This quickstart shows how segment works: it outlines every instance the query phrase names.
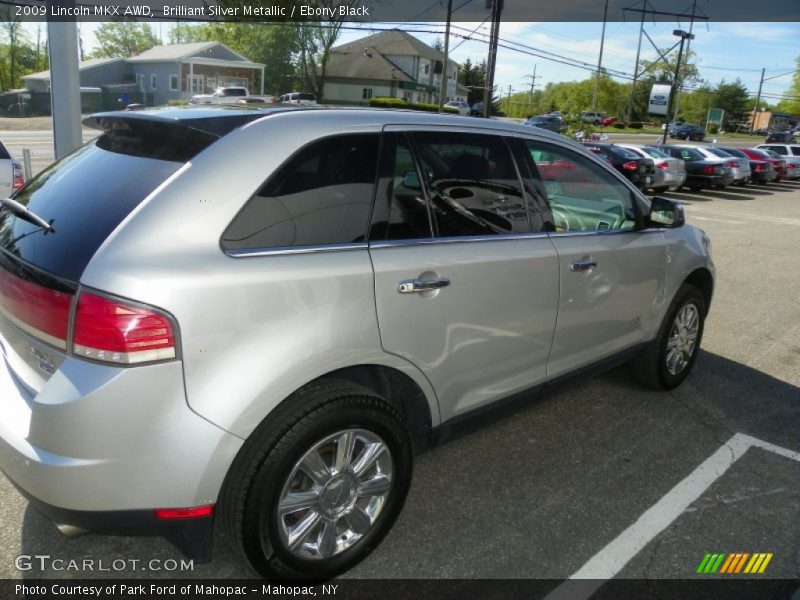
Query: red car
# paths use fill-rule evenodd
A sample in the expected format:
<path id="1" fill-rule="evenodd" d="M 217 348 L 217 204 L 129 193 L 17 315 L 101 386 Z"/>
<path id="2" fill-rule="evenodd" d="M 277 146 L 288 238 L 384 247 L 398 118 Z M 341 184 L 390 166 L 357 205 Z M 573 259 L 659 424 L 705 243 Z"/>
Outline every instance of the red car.
<path id="1" fill-rule="evenodd" d="M 754 148 L 741 148 L 741 151 L 745 153 L 750 159 L 754 160 L 770 162 L 772 165 L 777 175 L 774 181 L 777 182 L 783 178 L 786 170 L 786 161 L 781 159 L 774 158 L 762 150 Z"/>
<path id="2" fill-rule="evenodd" d="M 609 126 L 618 121 L 618 117 L 605 117 L 601 119 L 601 125 L 604 126 Z"/>

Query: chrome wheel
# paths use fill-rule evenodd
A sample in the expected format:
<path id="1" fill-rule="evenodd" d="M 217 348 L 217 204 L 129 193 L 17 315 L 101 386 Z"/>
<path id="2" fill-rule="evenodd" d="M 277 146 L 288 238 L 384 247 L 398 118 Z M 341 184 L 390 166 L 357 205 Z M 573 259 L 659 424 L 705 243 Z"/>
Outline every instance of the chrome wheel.
<path id="1" fill-rule="evenodd" d="M 294 466 L 282 490 L 277 509 L 278 532 L 286 548 L 294 555 L 306 559 L 325 559 L 337 555 L 356 544 L 371 530 L 383 508 L 393 483 L 393 461 L 388 447 L 380 437 L 370 431 L 359 429 L 347 429 L 335 433 L 314 444 Z"/>
<path id="2" fill-rule="evenodd" d="M 678 375 L 684 370 L 691 359 L 696 347 L 700 322 L 700 315 L 698 307 L 693 303 L 687 303 L 677 312 L 668 337 L 666 349 L 666 366 L 669 373 L 674 376 Z"/>

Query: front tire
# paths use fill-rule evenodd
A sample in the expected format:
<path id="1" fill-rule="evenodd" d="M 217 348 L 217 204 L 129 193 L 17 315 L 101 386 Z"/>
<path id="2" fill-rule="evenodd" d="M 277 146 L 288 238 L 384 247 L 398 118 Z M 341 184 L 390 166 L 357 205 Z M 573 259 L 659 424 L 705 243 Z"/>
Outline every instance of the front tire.
<path id="1" fill-rule="evenodd" d="M 680 385 L 690 372 L 698 354 L 704 328 L 704 321 L 707 310 L 705 300 L 699 290 L 693 286 L 685 284 L 679 288 L 656 337 L 629 365 L 633 377 L 642 384 L 653 389 L 670 390 Z"/>
<path id="2" fill-rule="evenodd" d="M 404 503 L 410 484 L 413 460 L 409 433 L 400 414 L 384 399 L 363 387 L 346 382 L 330 380 L 311 384 L 294 395 L 257 429 L 244 445 L 232 468 L 225 486 L 222 509 L 226 532 L 233 545 L 258 574 L 266 578 L 329 578 L 355 566 L 376 547 L 392 526 Z"/>

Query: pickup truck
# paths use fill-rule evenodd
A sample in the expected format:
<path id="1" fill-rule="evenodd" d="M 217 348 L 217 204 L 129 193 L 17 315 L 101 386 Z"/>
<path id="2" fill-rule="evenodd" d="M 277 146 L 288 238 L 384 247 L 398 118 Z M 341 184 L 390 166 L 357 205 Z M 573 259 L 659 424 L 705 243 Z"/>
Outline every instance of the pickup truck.
<path id="1" fill-rule="evenodd" d="M 20 163 L 14 160 L 2 142 L 0 142 L 0 198 L 6 198 L 23 186 L 25 182 L 22 167 Z"/>
<path id="2" fill-rule="evenodd" d="M 197 94 L 192 96 L 189 101 L 190 104 L 240 104 L 252 102 L 255 103 L 273 103 L 275 99 L 271 96 L 252 96 L 246 87 L 231 86 L 233 87 L 219 87 L 211 94 Z"/>

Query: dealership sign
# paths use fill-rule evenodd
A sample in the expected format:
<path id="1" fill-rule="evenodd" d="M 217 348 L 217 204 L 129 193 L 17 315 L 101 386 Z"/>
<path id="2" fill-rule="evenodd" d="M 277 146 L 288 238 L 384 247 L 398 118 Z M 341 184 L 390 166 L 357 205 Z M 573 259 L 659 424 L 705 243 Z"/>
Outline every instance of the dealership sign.
<path id="1" fill-rule="evenodd" d="M 671 84 L 653 84 L 651 92 L 648 107 L 648 114 L 666 116 L 671 88 Z"/>

